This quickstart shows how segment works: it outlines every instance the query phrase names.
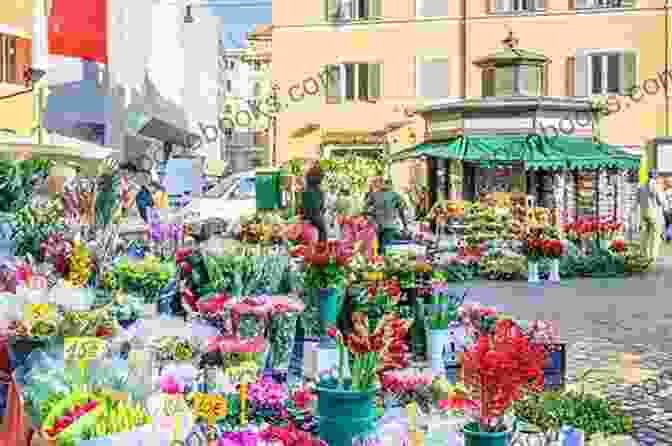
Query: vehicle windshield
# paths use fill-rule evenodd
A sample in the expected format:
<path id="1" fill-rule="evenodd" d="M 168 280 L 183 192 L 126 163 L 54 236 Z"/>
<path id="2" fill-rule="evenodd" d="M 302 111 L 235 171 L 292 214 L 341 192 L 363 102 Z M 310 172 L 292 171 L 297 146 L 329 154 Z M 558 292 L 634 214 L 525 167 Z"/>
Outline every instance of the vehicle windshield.
<path id="1" fill-rule="evenodd" d="M 230 193 L 227 198 L 235 200 L 239 200 L 252 199 L 256 197 L 255 178 L 253 177 L 242 177 L 233 187 Z"/>
<path id="2" fill-rule="evenodd" d="M 219 198 L 223 196 L 231 187 L 239 179 L 225 179 L 204 194 L 204 197 L 211 198 Z"/>

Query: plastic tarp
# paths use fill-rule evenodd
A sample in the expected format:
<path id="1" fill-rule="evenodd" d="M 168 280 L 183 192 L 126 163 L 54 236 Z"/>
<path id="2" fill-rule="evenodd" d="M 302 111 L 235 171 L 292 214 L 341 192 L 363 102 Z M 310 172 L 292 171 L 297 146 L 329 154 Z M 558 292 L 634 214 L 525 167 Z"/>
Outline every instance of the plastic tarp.
<path id="1" fill-rule="evenodd" d="M 398 153 L 393 157 L 393 161 L 401 161 L 422 156 L 444 159 L 453 159 L 477 163 L 493 167 L 524 161 L 527 170 L 584 169 L 611 168 L 620 169 L 638 169 L 640 164 L 639 157 L 628 153 L 615 146 L 595 142 L 589 138 L 564 137 L 546 138 L 536 135 L 518 136 L 490 136 L 478 137 L 460 136 L 448 141 L 423 143 Z"/>

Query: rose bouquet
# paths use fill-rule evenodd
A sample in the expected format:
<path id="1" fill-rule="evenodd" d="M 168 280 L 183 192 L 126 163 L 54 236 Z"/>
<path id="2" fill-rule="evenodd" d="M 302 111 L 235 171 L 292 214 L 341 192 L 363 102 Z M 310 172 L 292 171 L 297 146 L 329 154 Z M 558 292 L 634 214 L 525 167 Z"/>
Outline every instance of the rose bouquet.
<path id="1" fill-rule="evenodd" d="M 470 420 L 464 427 L 465 434 L 483 432 L 503 432 L 511 428 L 505 422 L 504 415 L 514 401 L 523 397 L 523 390 L 541 391 L 543 387 L 543 368 L 546 361 L 546 353 L 542 347 L 531 344 L 528 339 L 511 320 L 503 319 L 497 322 L 494 334 L 480 337 L 477 344 L 464 354 L 463 365 L 464 383 L 474 399 L 478 399 L 480 406 L 478 418 Z"/>
<path id="2" fill-rule="evenodd" d="M 622 233 L 624 226 L 623 224 L 617 221 L 613 220 L 604 220 L 599 223 L 597 227 L 598 233 L 601 239 L 606 240 L 612 240 L 616 236 Z"/>
<path id="3" fill-rule="evenodd" d="M 567 253 L 567 248 L 565 244 L 563 244 L 562 240 L 556 239 L 552 239 L 550 240 L 544 240 L 542 245 L 543 257 L 549 258 L 556 259 L 561 257 Z"/>

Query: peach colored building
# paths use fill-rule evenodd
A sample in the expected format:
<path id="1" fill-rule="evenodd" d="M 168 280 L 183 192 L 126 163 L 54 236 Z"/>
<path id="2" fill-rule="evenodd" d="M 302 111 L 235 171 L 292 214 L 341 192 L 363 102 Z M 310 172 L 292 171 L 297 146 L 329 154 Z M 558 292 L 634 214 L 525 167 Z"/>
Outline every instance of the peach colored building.
<path id="1" fill-rule="evenodd" d="M 307 0 L 299 3 L 289 0 L 274 0 L 273 5 L 273 78 L 286 98 L 287 107 L 278 117 L 277 142 L 279 163 L 294 157 L 318 156 L 321 150 L 379 149 L 385 141 L 397 150 L 419 142 L 425 137 L 425 122 L 408 111 L 428 103 L 481 96 L 482 71 L 473 62 L 501 49 L 503 39 L 511 29 L 520 40 L 520 47 L 542 53 L 552 61 L 545 71 L 545 96 L 587 98 L 604 101 L 609 95 L 610 114 L 597 131 L 610 143 L 637 149 L 650 139 L 670 135 L 670 61 L 671 5 L 664 0 L 482 0 Z M 640 86 L 630 98 L 626 97 L 631 86 Z M 592 132 L 577 125 L 577 134 Z"/>

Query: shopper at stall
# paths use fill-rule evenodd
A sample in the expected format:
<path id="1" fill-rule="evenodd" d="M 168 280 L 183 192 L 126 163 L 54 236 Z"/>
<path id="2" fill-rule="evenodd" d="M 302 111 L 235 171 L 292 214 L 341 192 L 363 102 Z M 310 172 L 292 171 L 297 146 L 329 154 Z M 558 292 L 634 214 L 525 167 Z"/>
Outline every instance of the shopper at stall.
<path id="1" fill-rule="evenodd" d="M 664 179 L 664 185 L 665 207 L 664 211 L 665 223 L 665 240 L 669 243 L 672 239 L 672 176 L 669 176 Z"/>
<path id="2" fill-rule="evenodd" d="M 154 202 L 152 194 L 147 184 L 149 182 L 144 182 L 142 186 L 135 199 L 137 208 L 140 215 L 144 222 L 147 223 L 149 222 L 149 213 L 150 209 L 154 207 Z"/>
<path id="3" fill-rule="evenodd" d="M 302 195 L 303 199 L 304 218 L 306 222 L 315 226 L 318 231 L 318 241 L 327 241 L 327 228 L 324 216 L 325 208 L 325 197 L 321 187 L 323 177 L 323 173 L 319 164 L 315 164 L 307 173 L 305 182 L 306 186 Z"/>
<path id="4" fill-rule="evenodd" d="M 161 209 L 168 209 L 168 195 L 164 187 L 160 184 L 154 181 L 152 184 L 154 192 L 153 194 L 153 198 L 156 208 Z"/>
<path id="5" fill-rule="evenodd" d="M 642 216 L 642 248 L 646 255 L 654 261 L 658 259 L 661 244 L 665 225 L 664 210 L 666 204 L 661 185 L 657 181 L 657 172 L 653 170 L 650 172 L 648 184 L 640 187 L 639 198 L 639 204 L 641 208 Z"/>
<path id="6" fill-rule="evenodd" d="M 391 181 L 384 181 L 382 177 L 377 177 L 374 182 L 374 188 L 367 196 L 366 208 L 369 216 L 377 226 L 378 238 L 378 245 L 382 249 L 385 244 L 399 238 L 400 234 L 398 220 L 402 221 L 404 231 L 407 232 L 408 226 L 404 211 L 403 200 L 400 194 L 393 190 Z"/>

